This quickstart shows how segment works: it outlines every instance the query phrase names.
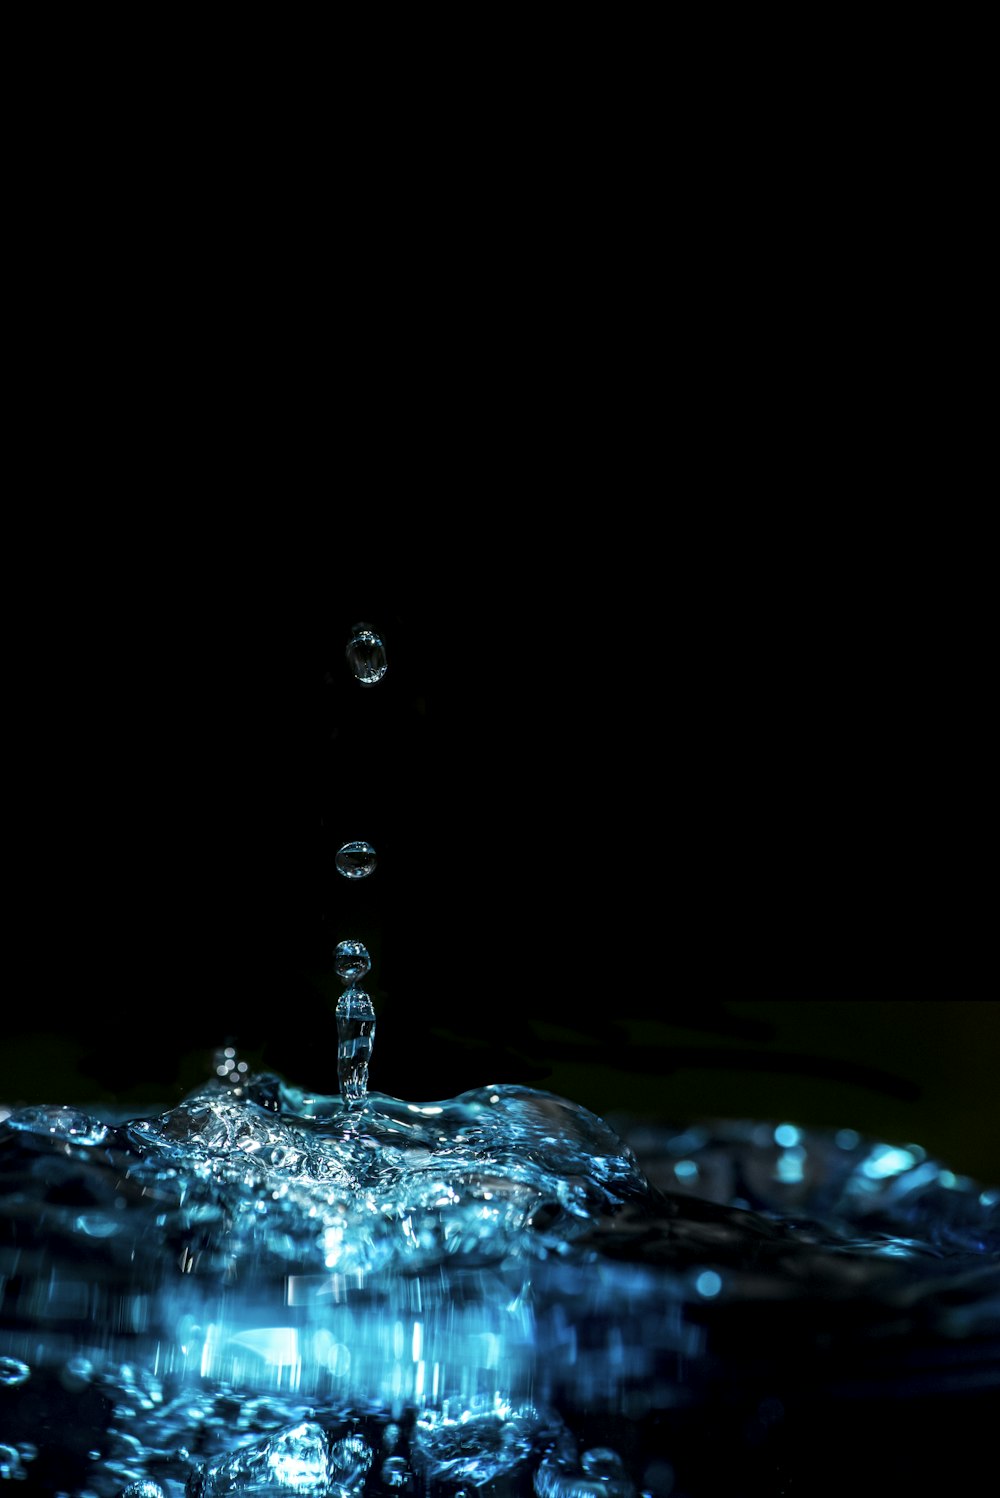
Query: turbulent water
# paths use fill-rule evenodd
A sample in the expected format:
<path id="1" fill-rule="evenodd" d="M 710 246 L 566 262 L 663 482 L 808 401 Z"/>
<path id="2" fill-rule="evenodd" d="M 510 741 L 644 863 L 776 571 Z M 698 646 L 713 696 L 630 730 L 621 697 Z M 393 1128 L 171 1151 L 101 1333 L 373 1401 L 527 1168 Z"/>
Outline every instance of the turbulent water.
<path id="1" fill-rule="evenodd" d="M 793 1448 L 784 1434 L 795 1411 L 864 1399 L 869 1382 L 935 1392 L 996 1390 L 1000 1325 L 1000 1198 L 928 1159 L 918 1147 L 866 1140 L 851 1131 L 806 1134 L 790 1124 L 728 1124 L 688 1130 L 616 1120 L 616 1129 L 571 1102 L 526 1087 L 498 1086 L 418 1105 L 373 1092 L 349 1109 L 337 1098 L 311 1097 L 269 1075 L 231 1081 L 227 1075 L 158 1117 L 97 1119 L 70 1107 L 23 1108 L 0 1123 L 0 1479 L 20 1480 L 22 1493 L 131 1494 L 536 1494 L 543 1498 L 676 1498 L 714 1491 L 704 1472 L 725 1460 L 747 1479 L 729 1492 L 780 1493 Z M 736 1432 L 727 1457 L 711 1453 L 712 1430 Z"/>

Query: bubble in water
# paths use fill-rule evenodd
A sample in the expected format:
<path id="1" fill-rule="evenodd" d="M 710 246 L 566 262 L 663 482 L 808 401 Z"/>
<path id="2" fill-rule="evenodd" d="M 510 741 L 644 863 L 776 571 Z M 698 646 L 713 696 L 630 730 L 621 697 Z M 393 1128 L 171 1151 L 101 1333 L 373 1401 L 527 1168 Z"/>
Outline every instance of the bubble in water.
<path id="1" fill-rule="evenodd" d="M 338 1032 L 338 1076 L 340 1091 L 345 1103 L 349 1107 L 363 1101 L 367 1094 L 369 1065 L 374 1039 L 376 1017 L 371 999 L 365 991 L 352 986 L 345 990 L 337 1004 L 336 1013 Z"/>
<path id="2" fill-rule="evenodd" d="M 585 1452 L 577 1465 L 570 1441 L 563 1441 L 540 1465 L 535 1474 L 533 1487 L 537 1498 L 636 1498 L 636 1490 L 619 1455 L 609 1448 L 593 1448 Z"/>
<path id="3" fill-rule="evenodd" d="M 0 1443 L 0 1479 L 18 1478 L 22 1479 L 27 1475 L 22 1468 L 19 1453 L 14 1447 Z"/>
<path id="4" fill-rule="evenodd" d="M 363 1491 L 366 1476 L 372 1464 L 373 1452 L 361 1435 L 353 1434 L 334 1441 L 331 1445 L 329 1455 L 329 1469 L 330 1493 L 339 1498 L 359 1498 Z"/>
<path id="5" fill-rule="evenodd" d="M 599 1479 L 607 1484 L 612 1480 L 619 1481 L 623 1478 L 627 1478 L 621 1458 L 615 1451 L 609 1448 L 600 1447 L 590 1449 L 584 1452 L 581 1458 L 581 1469 L 587 1477 Z"/>
<path id="6" fill-rule="evenodd" d="M 0 1386 L 13 1387 L 24 1383 L 30 1376 L 30 1366 L 14 1357 L 0 1357 Z"/>
<path id="7" fill-rule="evenodd" d="M 378 633 L 366 624 L 362 623 L 354 626 L 346 648 L 347 660 L 356 679 L 365 685 L 373 685 L 382 680 L 387 668 L 387 663 L 384 645 Z"/>
<path id="8" fill-rule="evenodd" d="M 376 854 L 371 844 L 364 841 L 354 841 L 343 844 L 335 856 L 335 865 L 338 871 L 343 877 L 354 880 L 369 876 L 374 871 L 376 864 Z"/>
<path id="9" fill-rule="evenodd" d="M 360 941 L 352 940 L 342 940 L 336 947 L 334 957 L 334 969 L 339 978 L 347 984 L 353 984 L 370 970 L 371 960 L 368 951 Z"/>

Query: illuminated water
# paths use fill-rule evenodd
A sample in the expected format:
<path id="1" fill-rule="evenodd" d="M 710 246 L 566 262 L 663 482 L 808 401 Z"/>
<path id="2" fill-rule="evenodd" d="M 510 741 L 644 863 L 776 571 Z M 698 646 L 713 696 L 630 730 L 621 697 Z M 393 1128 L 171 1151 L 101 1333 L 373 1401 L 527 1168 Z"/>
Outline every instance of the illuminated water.
<path id="1" fill-rule="evenodd" d="M 371 844 L 365 841 L 353 841 L 343 844 L 335 855 L 335 867 L 343 877 L 352 880 L 368 877 L 374 870 L 376 865 L 376 853 Z"/>
<path id="2" fill-rule="evenodd" d="M 914 1146 L 799 1130 L 793 1123 L 728 1123 L 685 1130 L 618 1119 L 618 1130 L 572 1102 L 530 1088 L 500 1085 L 425 1104 L 368 1092 L 350 1109 L 342 1097 L 311 1096 L 273 1076 L 225 1076 L 159 1116 L 95 1118 L 76 1108 L 27 1107 L 0 1123 L 0 1469 L 27 1493 L 118 1495 L 131 1484 L 155 1484 L 162 1494 L 518 1494 L 573 1498 L 827 1491 L 820 1484 L 783 1488 L 788 1459 L 808 1460 L 786 1434 L 796 1420 L 852 1425 L 872 1383 L 931 1389 L 996 1390 L 1000 1327 L 1000 1196 L 952 1174 Z"/>
<path id="3" fill-rule="evenodd" d="M 359 940 L 343 940 L 337 944 L 334 955 L 334 971 L 345 984 L 354 984 L 368 973 L 371 967 L 371 958 L 366 948 Z"/>
<path id="4" fill-rule="evenodd" d="M 364 1101 L 367 1094 L 369 1065 L 374 1042 L 376 1016 L 370 996 L 363 990 L 352 985 L 343 992 L 336 1006 L 336 1017 L 338 1032 L 338 1075 L 340 1095 L 349 1108 Z"/>
<path id="5" fill-rule="evenodd" d="M 353 627 L 346 649 L 347 661 L 356 679 L 366 686 L 377 684 L 384 677 L 387 667 L 385 648 L 382 639 L 370 625 L 359 623 Z"/>

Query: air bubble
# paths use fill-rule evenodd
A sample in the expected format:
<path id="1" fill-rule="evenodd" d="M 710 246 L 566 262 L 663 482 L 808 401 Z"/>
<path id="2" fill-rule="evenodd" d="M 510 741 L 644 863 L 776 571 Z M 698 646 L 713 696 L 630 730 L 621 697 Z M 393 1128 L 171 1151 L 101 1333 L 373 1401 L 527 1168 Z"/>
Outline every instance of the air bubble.
<path id="1" fill-rule="evenodd" d="M 8 1357 L 0 1357 L 0 1386 L 15 1387 L 25 1383 L 30 1376 L 31 1371 L 29 1365 L 16 1358 Z"/>

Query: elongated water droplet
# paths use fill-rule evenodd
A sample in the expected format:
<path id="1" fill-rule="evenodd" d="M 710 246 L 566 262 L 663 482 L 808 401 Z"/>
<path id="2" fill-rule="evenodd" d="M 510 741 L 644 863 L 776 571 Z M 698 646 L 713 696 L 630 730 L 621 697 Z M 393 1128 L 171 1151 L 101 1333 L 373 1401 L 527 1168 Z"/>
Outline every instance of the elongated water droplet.
<path id="1" fill-rule="evenodd" d="M 345 990 L 337 1004 L 336 1013 L 338 1032 L 338 1075 L 340 1090 L 346 1106 L 351 1107 L 363 1101 L 367 1095 L 369 1062 L 373 1046 L 375 1029 L 375 1013 L 369 994 L 353 986 Z"/>
<path id="2" fill-rule="evenodd" d="M 369 625 L 363 623 L 353 626 L 346 650 L 347 660 L 357 680 L 366 686 L 378 683 L 386 673 L 387 665 L 384 644 L 376 631 Z"/>
<path id="3" fill-rule="evenodd" d="M 334 970 L 345 984 L 353 984 L 371 969 L 371 960 L 368 951 L 360 941 L 347 939 L 338 943 L 334 956 Z"/>
<path id="4" fill-rule="evenodd" d="M 376 862 L 375 849 L 366 841 L 356 841 L 343 844 L 335 856 L 336 869 L 345 877 L 352 880 L 367 877 L 374 871 Z"/>

